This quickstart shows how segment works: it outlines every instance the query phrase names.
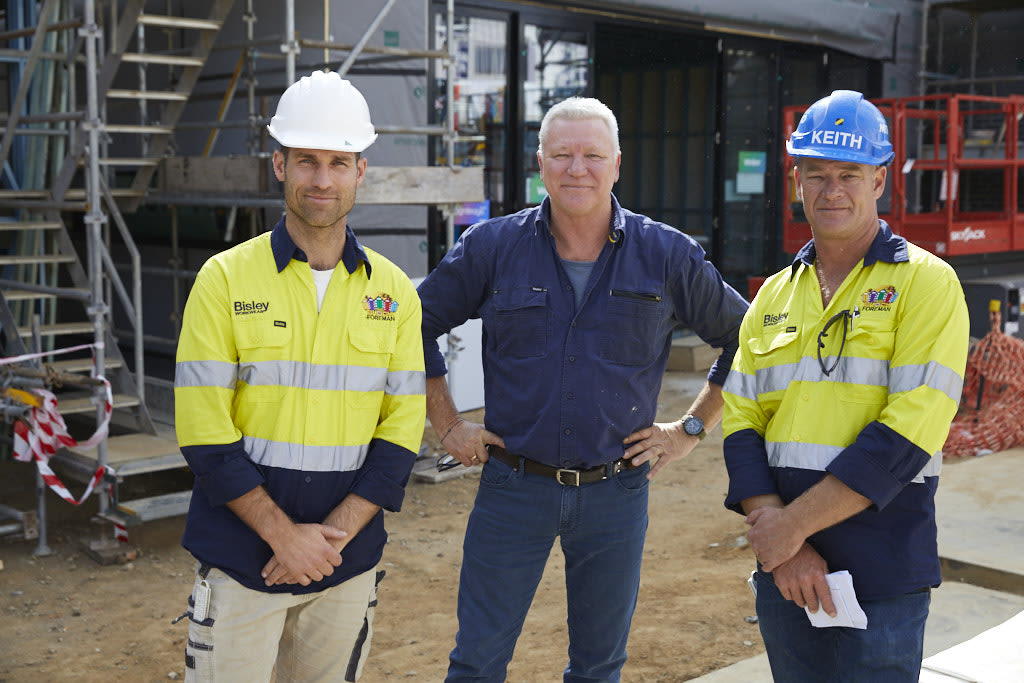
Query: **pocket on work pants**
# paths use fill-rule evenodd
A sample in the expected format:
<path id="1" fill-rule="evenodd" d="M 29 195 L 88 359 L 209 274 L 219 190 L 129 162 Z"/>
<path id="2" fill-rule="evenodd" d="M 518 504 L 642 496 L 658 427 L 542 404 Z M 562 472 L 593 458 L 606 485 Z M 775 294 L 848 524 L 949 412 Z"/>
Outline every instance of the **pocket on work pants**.
<path id="1" fill-rule="evenodd" d="M 189 602 L 185 679 L 186 683 L 209 683 L 219 681 L 270 681 L 288 607 L 297 600 L 291 594 L 270 594 L 246 588 L 219 570 L 212 568 L 204 578 L 198 570 Z M 202 606 L 204 598 L 208 602 L 204 615 Z"/>

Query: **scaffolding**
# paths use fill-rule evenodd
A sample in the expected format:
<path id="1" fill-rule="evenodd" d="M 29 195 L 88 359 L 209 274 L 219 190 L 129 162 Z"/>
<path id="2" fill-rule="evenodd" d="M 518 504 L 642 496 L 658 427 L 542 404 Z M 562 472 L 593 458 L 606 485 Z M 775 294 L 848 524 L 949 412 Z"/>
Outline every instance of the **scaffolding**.
<path id="1" fill-rule="evenodd" d="M 99 494 L 100 517 L 131 524 L 185 512 L 188 491 L 136 501 L 120 501 L 117 485 L 130 475 L 185 467 L 172 435 L 154 425 L 146 409 L 143 349 L 149 344 L 177 342 L 143 334 L 142 272 L 170 278 L 175 293 L 196 274 L 181 267 L 177 211 L 183 205 L 230 207 L 229 237 L 239 208 L 283 207 L 279 190 L 267 188 L 266 116 L 259 108 L 258 60 L 283 61 L 287 84 L 295 81 L 296 69 L 334 68 L 344 76 L 363 59 L 440 61 L 447 76 L 446 103 L 453 103 L 454 64 L 453 45 L 454 0 L 446 4 L 447 46 L 436 50 L 373 46 L 369 41 L 396 2 L 386 0 L 358 40 L 350 45 L 329 40 L 330 2 L 283 3 L 283 35 L 258 39 L 253 0 L 244 0 L 244 40 L 232 45 L 217 40 L 234 0 L 201 3 L 184 0 L 18 0 L 4 9 L 6 47 L 0 55 L 9 65 L 10 107 L 2 119 L 0 213 L 0 320 L 6 357 L 26 352 L 26 338 L 38 352 L 55 351 L 69 335 L 88 335 L 93 343 L 85 357 L 64 362 L 45 356 L 44 366 L 93 376 L 123 374 L 122 393 L 113 394 L 114 411 L 135 410 L 136 422 L 125 427 L 127 433 L 103 441 L 93 454 L 62 450 L 57 457 L 81 482 L 99 467 L 109 472 Z M 371 167 L 357 203 L 437 206 L 445 218 L 449 245 L 453 239 L 455 210 L 460 203 L 484 200 L 482 168 L 455 167 L 452 162 L 457 141 L 454 106 L 446 106 L 444 122 L 429 126 L 377 126 L 378 133 L 440 137 L 447 150 L 447 166 Z M 168 205 L 173 221 L 168 235 L 172 256 L 169 269 L 143 265 L 125 216 L 144 205 Z M 213 76 L 226 84 L 216 120 L 184 123 L 183 115 L 212 52 L 238 51 L 234 71 Z M 246 154 L 212 157 L 220 133 L 227 129 L 246 129 Z M 84 396 L 59 395 L 61 413 L 94 411 L 98 423 L 102 408 L 98 391 Z M 198 129 L 209 131 L 201 156 L 177 156 L 175 134 Z M 303 36 L 296 30 L 296 14 L 315 6 L 323 10 L 323 37 Z M 84 259 L 78 254 L 67 227 L 80 221 L 85 230 Z M 245 97 L 246 120 L 228 120 L 231 101 Z M 121 357 L 117 341 L 127 337 L 135 351 L 131 370 Z M 45 539 L 44 488 L 36 496 Z M 27 516 L 0 505 L 0 516 L 26 520 Z M 301 64 L 303 54 L 324 54 L 315 64 Z M 175 295 L 173 316 L 179 316 L 184 300 Z M 339 65 L 330 62 L 332 51 L 346 55 Z M 115 254 L 128 255 L 129 264 L 115 262 Z M 131 329 L 115 329 L 118 317 Z M 36 553 L 48 552 L 42 540 Z"/>

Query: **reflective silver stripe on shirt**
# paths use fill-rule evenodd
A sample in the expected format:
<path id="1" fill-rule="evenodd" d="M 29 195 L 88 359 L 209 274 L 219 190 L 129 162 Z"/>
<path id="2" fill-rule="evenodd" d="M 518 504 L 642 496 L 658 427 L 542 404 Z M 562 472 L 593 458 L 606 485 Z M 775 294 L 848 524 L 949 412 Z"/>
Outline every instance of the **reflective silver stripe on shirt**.
<path id="1" fill-rule="evenodd" d="M 229 362 L 206 360 L 204 361 L 184 361 L 176 363 L 174 387 L 177 388 L 214 386 L 232 390 L 236 389 L 237 365 Z"/>
<path id="2" fill-rule="evenodd" d="M 755 377 L 745 373 L 734 370 L 729 372 L 723 387 L 723 391 L 753 401 L 757 401 L 757 395 L 755 385 Z"/>
<path id="3" fill-rule="evenodd" d="M 828 465 L 843 451 L 845 447 L 799 442 L 772 442 L 766 441 L 765 445 L 767 450 L 769 467 L 786 467 L 820 471 L 826 471 Z M 941 451 L 932 455 L 929 461 L 911 483 L 924 483 L 924 477 L 939 476 L 942 464 L 942 456 Z"/>
<path id="4" fill-rule="evenodd" d="M 425 382 L 425 372 L 421 371 L 393 371 L 388 373 L 386 385 L 385 393 L 389 395 L 423 395 L 426 393 Z"/>
<path id="5" fill-rule="evenodd" d="M 893 393 L 910 391 L 921 386 L 927 386 L 945 394 L 954 402 L 959 403 L 962 394 L 963 380 L 959 374 L 934 360 L 922 365 L 915 365 L 903 366 L 892 369 L 889 387 L 889 392 Z"/>
<path id="6" fill-rule="evenodd" d="M 388 373 L 387 368 L 339 365 L 323 365 L 297 361 L 283 361 L 270 361 L 244 362 L 239 364 L 238 379 L 252 386 L 280 386 L 316 390 L 373 391 L 385 391 Z"/>
<path id="7" fill-rule="evenodd" d="M 868 386 L 889 386 L 889 364 L 888 360 L 843 357 L 830 376 L 825 375 L 817 358 L 803 357 L 799 362 L 781 364 L 757 370 L 753 379 L 741 373 L 730 373 L 727 379 L 725 388 L 732 393 L 755 401 L 761 394 L 785 390 L 793 382 L 838 382 Z M 834 361 L 834 356 L 822 359 L 829 367 Z M 734 385 L 728 383 L 737 375 Z"/>
<path id="8" fill-rule="evenodd" d="M 265 466 L 312 472 L 347 472 L 359 469 L 365 460 L 369 448 L 368 444 L 348 446 L 317 446 L 262 439 L 248 436 L 243 436 L 243 447 L 253 462 Z"/>

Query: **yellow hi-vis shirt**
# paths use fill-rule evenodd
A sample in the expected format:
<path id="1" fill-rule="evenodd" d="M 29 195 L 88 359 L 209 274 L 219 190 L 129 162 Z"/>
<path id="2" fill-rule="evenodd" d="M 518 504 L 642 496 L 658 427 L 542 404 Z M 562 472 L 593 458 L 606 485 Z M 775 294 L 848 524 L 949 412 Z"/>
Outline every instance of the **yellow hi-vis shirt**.
<path id="1" fill-rule="evenodd" d="M 372 439 L 382 439 L 416 452 L 422 440 L 425 398 L 419 303 L 414 287 L 402 270 L 367 248 L 373 276 L 368 278 L 362 266 L 350 274 L 341 264 L 335 269 L 319 313 L 309 264 L 294 260 L 278 274 L 270 245 L 270 232 L 256 238 L 211 258 L 199 274 L 189 298 L 178 349 L 178 378 L 176 382 L 176 421 L 180 445 L 227 444 L 244 438 L 247 452 L 256 463 L 303 470 L 312 466 L 302 447 L 311 447 L 318 452 L 318 470 L 358 470 Z"/>
<path id="2" fill-rule="evenodd" d="M 274 230 L 213 257 L 202 267 L 187 301 L 178 348 L 175 384 L 176 428 L 180 447 L 197 478 L 182 544 L 201 561 L 221 569 L 251 589 L 265 591 L 316 592 L 377 566 L 387 537 L 380 512 L 346 545 L 344 563 L 330 576 L 306 586 L 264 586 L 260 572 L 273 550 L 223 504 L 263 485 L 276 504 L 297 523 L 320 523 L 347 495 L 355 494 L 387 510 L 399 511 L 411 469 L 422 440 L 425 417 L 425 379 L 421 337 L 421 308 L 409 277 L 382 256 L 360 246 L 349 229 L 343 259 L 334 270 L 318 314 L 314 278 L 307 262 L 291 258 L 295 248 L 281 220 Z M 282 269 L 279 273 L 273 249 L 277 246 Z"/>
<path id="3" fill-rule="evenodd" d="M 754 496 L 776 494 L 787 504 L 830 473 L 874 503 L 868 509 L 807 539 L 833 570 L 850 570 L 859 599 L 879 599 L 938 584 L 942 580 L 937 556 L 934 500 L 944 443 L 961 396 L 969 339 L 967 310 L 961 286 L 948 264 L 892 233 L 883 221 L 866 258 L 848 275 L 826 309 L 822 306 L 820 286 L 813 267 L 813 243 L 804 248 L 792 266 L 766 280 L 741 324 L 739 349 L 724 387 L 724 454 L 730 478 L 726 506 L 742 513 L 741 502 Z"/>
<path id="4" fill-rule="evenodd" d="M 772 465 L 823 469 L 839 451 L 852 443 L 864 427 L 877 419 L 927 453 L 938 455 L 960 400 L 968 343 L 968 317 L 961 286 L 947 263 L 907 242 L 909 262 L 858 264 L 843 283 L 826 309 L 822 307 L 820 287 L 812 266 L 802 263 L 772 276 L 763 284 L 745 317 L 740 331 L 740 347 L 725 386 L 726 411 L 723 426 L 726 435 L 749 427 L 764 437 Z M 842 317 L 831 324 L 819 353 L 819 337 L 829 320 L 842 310 L 849 311 L 844 345 Z M 821 366 L 835 367 L 827 376 Z M 936 471 L 942 458 L 937 458 L 932 466 Z"/>

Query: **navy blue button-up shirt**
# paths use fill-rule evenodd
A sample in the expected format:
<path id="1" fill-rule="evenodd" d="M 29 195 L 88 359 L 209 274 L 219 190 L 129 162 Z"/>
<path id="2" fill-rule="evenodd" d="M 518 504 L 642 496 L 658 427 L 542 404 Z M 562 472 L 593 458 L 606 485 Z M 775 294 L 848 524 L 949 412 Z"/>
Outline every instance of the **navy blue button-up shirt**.
<path id="1" fill-rule="evenodd" d="M 574 468 L 601 465 L 623 456 L 625 436 L 653 423 L 674 329 L 690 328 L 707 343 L 724 350 L 707 376 L 712 383 L 723 384 L 736 350 L 738 330 L 748 302 L 724 281 L 694 240 L 673 228 L 622 208 L 612 195 L 613 218 L 608 241 L 593 267 L 580 308 L 576 307 L 572 285 L 560 261 L 549 226 L 549 199 L 537 207 L 480 223 L 468 229 L 418 289 L 423 308 L 423 331 L 427 377 L 437 377 L 447 372 L 436 339 L 471 318 L 482 318 L 486 428 L 502 436 L 510 452 L 552 466 Z"/>

